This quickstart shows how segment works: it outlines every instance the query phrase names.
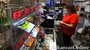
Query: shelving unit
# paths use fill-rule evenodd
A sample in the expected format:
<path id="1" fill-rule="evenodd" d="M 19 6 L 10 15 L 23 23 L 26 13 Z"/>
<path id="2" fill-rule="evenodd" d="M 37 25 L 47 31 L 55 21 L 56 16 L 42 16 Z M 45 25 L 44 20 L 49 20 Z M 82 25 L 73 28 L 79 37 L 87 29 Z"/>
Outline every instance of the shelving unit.
<path id="1" fill-rule="evenodd" d="M 38 26 L 33 23 L 34 21 L 29 22 L 29 21 L 26 20 L 28 19 L 30 16 L 28 17 L 28 16 L 21 19 L 21 20 L 17 21 L 12 24 L 14 28 L 16 27 L 17 29 L 19 29 L 28 33 L 28 34 L 27 36 L 28 38 L 25 39 L 23 40 L 23 38 L 20 38 L 20 40 L 19 41 L 17 41 L 15 45 L 16 45 L 16 47 L 15 50 L 21 50 L 27 48 L 26 46 L 25 43 L 34 43 L 34 41 L 31 42 L 31 40 L 30 41 L 28 41 L 29 40 L 29 37 L 33 37 L 31 39 L 33 38 L 34 40 L 38 33 L 36 29 L 36 27 Z M 38 6 L 37 7 L 34 7 L 29 9 L 33 9 L 33 10 L 39 8 Z M 28 47 L 29 50 L 31 47 Z M 25 26 L 26 28 L 23 28 Z M 37 23 L 39 22 L 37 21 Z M 27 14 L 30 15 L 30 14 Z M 33 16 L 32 16 L 33 19 Z M 28 25 L 28 28 L 27 25 Z M 19 25 L 21 25 L 19 26 Z M 22 26 L 23 25 L 23 27 Z M 31 45 L 32 46 L 32 44 Z M 34 12 L 33 12 L 34 13 Z M 15 30 L 14 30 L 15 31 Z M 34 35 L 33 35 L 34 34 Z M 17 37 L 16 37 L 17 38 Z M 28 42 L 27 41 L 28 41 Z M 24 48 L 23 48 L 24 47 Z"/>
<path id="2" fill-rule="evenodd" d="M 38 23 L 33 23 L 36 22 L 36 21 L 35 21 L 34 20 L 30 18 L 34 18 L 38 15 L 32 13 L 36 13 L 36 12 L 40 7 L 39 2 L 38 4 L 36 0 L 35 1 L 33 0 L 33 3 L 32 0 L 29 0 L 23 4 L 22 3 L 18 3 L 18 4 L 15 2 L 14 1 L 16 0 L 12 1 L 10 0 L 10 6 L 9 4 L 8 6 L 4 5 L 6 6 L 5 9 L 6 10 L 7 10 L 5 14 L 8 14 L 6 15 L 10 18 L 8 19 L 10 23 L 9 26 L 8 30 L 5 31 L 4 34 L 5 32 L 5 37 L 2 37 L 0 35 L 0 38 L 4 39 L 2 40 L 1 39 L 0 44 L 2 42 L 4 42 L 0 45 L 0 48 L 1 50 L 19 50 L 21 49 L 22 50 L 22 46 L 23 47 L 25 42 L 27 41 L 29 36 L 33 36 L 31 37 L 35 39 L 36 38 L 38 33 L 36 29 L 36 28 L 39 23 L 38 24 L 39 21 L 37 21 L 37 22 Z M 26 23 L 30 25 L 26 28 L 28 29 L 24 29 L 20 27 L 19 26 L 19 25 L 25 23 L 23 22 L 28 22 Z M 27 2 L 31 4 L 29 5 L 27 5 Z M 13 5 L 11 3 L 15 3 L 15 5 L 11 6 Z M 2 49 L 1 49 L 2 47 L 4 48 Z M 12 49 L 10 49 L 11 46 Z M 2 45 L 3 45 L 5 46 L 1 46 Z M 32 1 L 32 5 L 31 3 Z M 3 38 L 7 38 L 5 39 Z M 31 2 L 28 2 L 29 1 Z M 19 4 L 21 5 L 18 5 Z"/>

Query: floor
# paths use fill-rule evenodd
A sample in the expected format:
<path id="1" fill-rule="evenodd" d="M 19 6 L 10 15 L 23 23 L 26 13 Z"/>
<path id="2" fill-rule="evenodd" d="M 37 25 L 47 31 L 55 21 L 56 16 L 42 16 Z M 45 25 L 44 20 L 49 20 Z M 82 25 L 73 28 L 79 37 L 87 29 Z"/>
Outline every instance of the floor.
<path id="1" fill-rule="evenodd" d="M 7 42 L 10 37 L 10 30 L 6 30 L 5 33 L 6 38 L 5 36 L 4 38 L 4 33 L 0 33 L 0 48 L 2 48 L 5 43 L 5 37 Z"/>

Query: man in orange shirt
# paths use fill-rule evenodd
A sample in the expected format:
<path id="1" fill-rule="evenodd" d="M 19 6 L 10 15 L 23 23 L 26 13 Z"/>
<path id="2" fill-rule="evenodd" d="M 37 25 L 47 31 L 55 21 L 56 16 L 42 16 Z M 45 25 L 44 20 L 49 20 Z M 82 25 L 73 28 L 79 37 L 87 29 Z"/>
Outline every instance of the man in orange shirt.
<path id="1" fill-rule="evenodd" d="M 76 12 L 75 7 L 72 5 L 66 5 L 66 7 L 65 7 L 67 10 L 67 12 L 63 18 L 62 22 L 61 20 L 60 23 L 62 27 L 63 32 L 63 36 L 64 46 L 70 46 L 71 37 L 75 32 L 76 26 L 78 22 L 78 16 Z"/>

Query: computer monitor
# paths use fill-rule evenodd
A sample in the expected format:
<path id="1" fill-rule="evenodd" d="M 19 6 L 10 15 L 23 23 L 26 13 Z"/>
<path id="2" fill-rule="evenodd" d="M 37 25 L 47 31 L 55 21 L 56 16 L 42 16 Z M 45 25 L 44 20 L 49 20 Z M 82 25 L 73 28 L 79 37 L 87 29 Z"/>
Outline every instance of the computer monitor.
<path id="1" fill-rule="evenodd" d="M 45 19 L 44 22 L 41 23 L 41 26 L 45 28 L 54 28 L 54 19 Z"/>
<path id="2" fill-rule="evenodd" d="M 85 11 L 85 7 L 81 7 L 81 11 Z"/>

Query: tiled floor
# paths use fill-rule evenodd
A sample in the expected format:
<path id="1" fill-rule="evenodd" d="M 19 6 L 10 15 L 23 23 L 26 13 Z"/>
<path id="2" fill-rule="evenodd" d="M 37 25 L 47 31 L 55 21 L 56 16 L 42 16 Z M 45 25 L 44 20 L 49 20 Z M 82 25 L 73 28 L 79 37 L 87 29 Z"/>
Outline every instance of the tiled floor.
<path id="1" fill-rule="evenodd" d="M 4 33 L 0 33 L 0 48 L 2 48 L 5 43 L 5 40 Z M 5 31 L 6 40 L 7 42 L 10 37 L 10 30 L 6 30 L 8 31 Z"/>

